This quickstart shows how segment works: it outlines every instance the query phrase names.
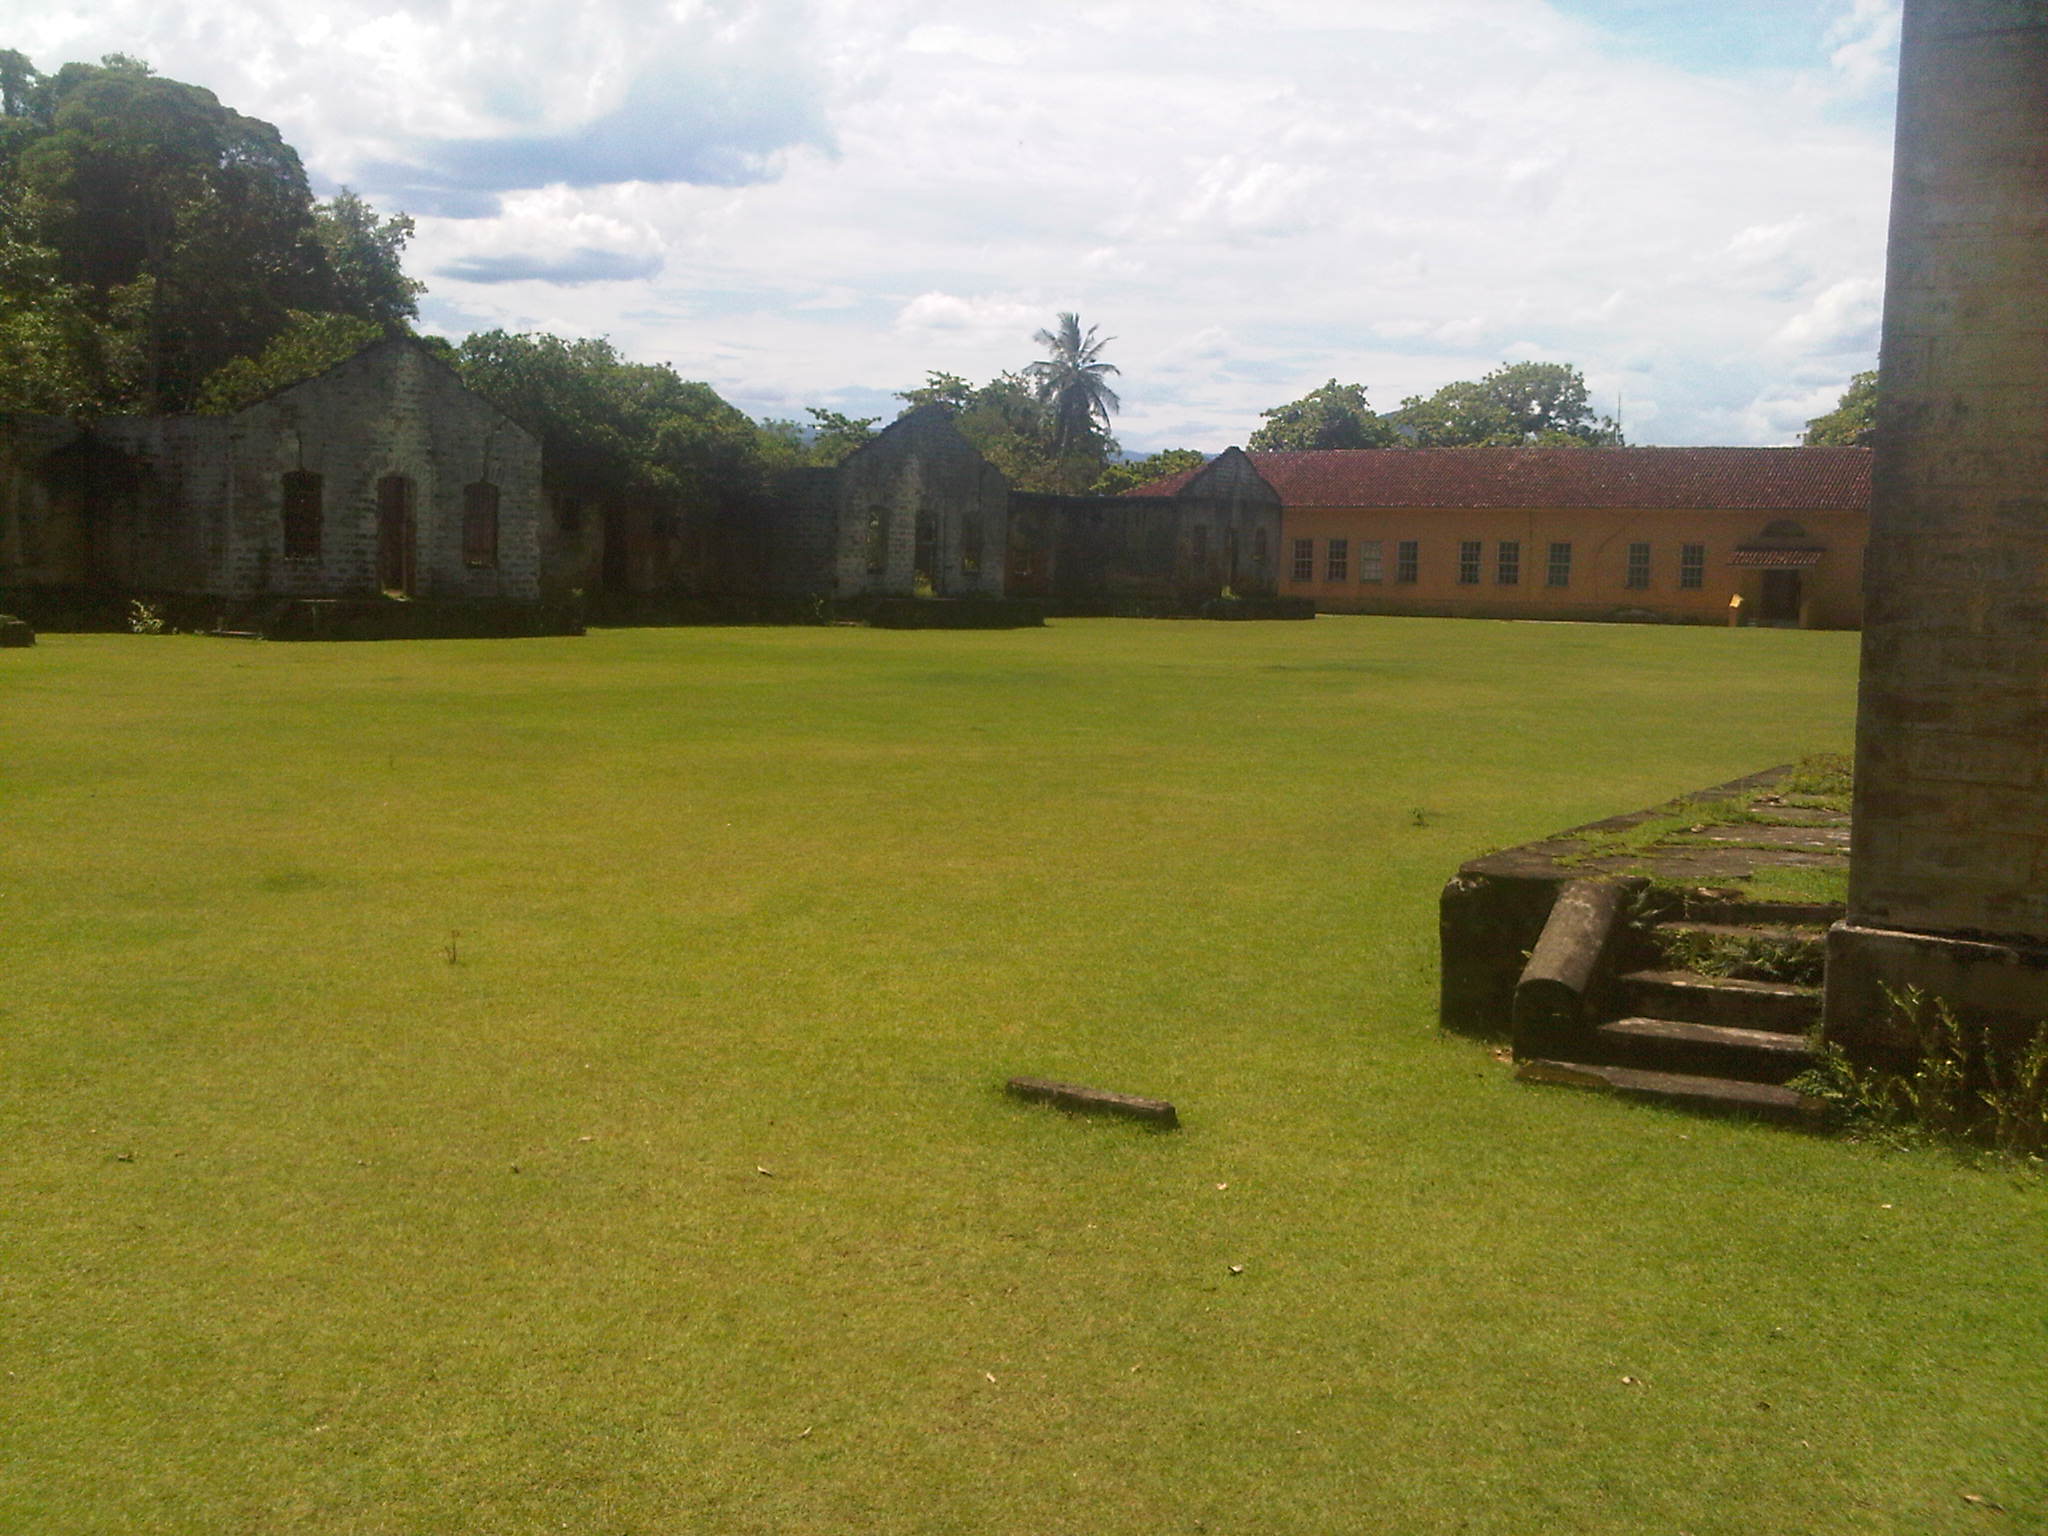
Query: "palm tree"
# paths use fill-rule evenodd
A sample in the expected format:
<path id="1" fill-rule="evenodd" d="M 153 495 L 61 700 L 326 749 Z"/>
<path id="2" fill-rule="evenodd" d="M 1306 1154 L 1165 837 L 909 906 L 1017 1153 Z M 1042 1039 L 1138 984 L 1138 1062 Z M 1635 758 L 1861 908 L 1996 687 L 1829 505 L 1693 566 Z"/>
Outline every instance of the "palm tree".
<path id="1" fill-rule="evenodd" d="M 1033 340 L 1048 351 L 1048 359 L 1027 365 L 1026 374 L 1034 380 L 1040 405 L 1050 412 L 1053 429 L 1053 451 L 1063 481 L 1067 451 L 1099 428 L 1107 439 L 1110 413 L 1120 409 L 1119 397 L 1106 381 L 1120 369 L 1101 359 L 1101 351 L 1114 337 L 1097 339 L 1097 327 L 1089 326 L 1084 335 L 1077 314 L 1064 311 L 1057 316 L 1057 331 L 1039 330 Z"/>

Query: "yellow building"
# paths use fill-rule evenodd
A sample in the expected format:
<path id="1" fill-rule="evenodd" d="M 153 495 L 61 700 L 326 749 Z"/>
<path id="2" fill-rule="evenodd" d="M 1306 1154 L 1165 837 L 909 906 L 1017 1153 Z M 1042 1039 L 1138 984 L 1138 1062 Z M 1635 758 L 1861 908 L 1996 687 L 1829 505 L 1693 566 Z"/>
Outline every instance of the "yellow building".
<path id="1" fill-rule="evenodd" d="M 1492 448 L 1255 452 L 1248 457 L 1282 500 L 1280 592 L 1311 597 L 1323 611 L 1587 620 L 1645 617 L 1700 623 L 1744 623 L 1845 629 L 1861 623 L 1861 570 L 1870 495 L 1870 449 L 1816 448 Z"/>

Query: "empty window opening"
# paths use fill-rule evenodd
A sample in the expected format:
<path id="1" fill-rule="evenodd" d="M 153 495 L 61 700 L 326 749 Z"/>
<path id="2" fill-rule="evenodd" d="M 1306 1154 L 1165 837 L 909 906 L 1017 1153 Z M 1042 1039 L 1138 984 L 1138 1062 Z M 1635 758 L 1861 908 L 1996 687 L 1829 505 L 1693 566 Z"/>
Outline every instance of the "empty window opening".
<path id="1" fill-rule="evenodd" d="M 1269 545 L 1267 529 L 1262 526 L 1254 530 L 1252 555 L 1254 566 L 1262 568 L 1269 562 Z"/>
<path id="2" fill-rule="evenodd" d="M 480 481 L 464 486 L 463 535 L 464 565 L 475 568 L 494 568 L 498 561 L 499 491 L 493 483 Z"/>
<path id="3" fill-rule="evenodd" d="M 282 483 L 282 520 L 283 554 L 288 560 L 318 560 L 321 553 L 322 521 L 322 478 L 319 474 L 301 470 L 285 473 Z"/>
<path id="4" fill-rule="evenodd" d="M 890 533 L 890 510 L 885 506 L 877 506 L 870 509 L 867 520 L 865 544 L 865 564 L 867 573 L 871 575 L 885 574 L 887 568 Z"/>
<path id="5" fill-rule="evenodd" d="M 936 590 L 939 568 L 939 531 L 937 515 L 929 508 L 923 508 L 918 511 L 914 527 L 914 582 L 919 589 L 928 592 Z"/>
<path id="6" fill-rule="evenodd" d="M 962 519 L 961 528 L 961 549 L 960 562 L 963 575 L 971 576 L 978 575 L 981 571 L 984 546 L 982 525 L 979 518 L 970 516 Z"/>

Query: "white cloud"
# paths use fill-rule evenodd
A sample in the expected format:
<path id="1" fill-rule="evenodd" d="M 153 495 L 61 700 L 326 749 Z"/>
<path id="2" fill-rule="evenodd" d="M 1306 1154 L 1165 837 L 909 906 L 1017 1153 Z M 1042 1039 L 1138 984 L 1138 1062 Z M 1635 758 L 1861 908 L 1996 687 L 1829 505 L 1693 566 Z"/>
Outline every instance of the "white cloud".
<path id="1" fill-rule="evenodd" d="M 1799 356 L 1828 356 L 1874 352 L 1881 322 L 1882 286 L 1876 279 L 1859 277 L 1836 282 L 1817 293 L 1806 306 L 1785 321 L 1771 339 L 1780 350 Z"/>
<path id="2" fill-rule="evenodd" d="M 1862 93 L 1888 80 L 1895 67 L 1901 20 L 1900 0 L 1854 0 L 1851 8 L 1831 25 L 1826 40 L 1829 47 L 1829 63 L 1845 90 Z"/>
<path id="3" fill-rule="evenodd" d="M 970 298 L 935 291 L 921 294 L 902 307 L 897 318 L 898 329 L 909 331 L 949 331 L 978 333 L 993 337 L 1007 337 L 1040 323 L 1041 307 L 1014 299 L 980 296 Z"/>
<path id="4" fill-rule="evenodd" d="M 1609 47 L 1601 32 L 1536 0 L 1130 0 L 1034 11 L 1004 0 L 602 0 L 554 9 L 503 0 L 187 0 L 178 8 L 103 0 L 24 17 L 10 40 L 45 66 L 123 48 L 280 125 L 324 186 L 344 181 L 421 219 L 412 267 L 431 284 L 428 318 L 450 328 L 494 324 L 609 335 L 631 355 L 672 362 L 753 410 L 877 400 L 939 368 L 981 379 L 1032 359 L 1031 333 L 1068 308 L 1115 336 L 1129 445 L 1221 447 L 1250 433 L 1261 410 L 1332 377 L 1366 382 L 1381 405 L 1527 354 L 1579 363 L 1604 399 L 1625 388 L 1630 428 L 1661 441 L 1785 441 L 1818 383 L 1869 365 L 1881 276 L 1889 153 L 1887 124 L 1839 105 L 1880 96 L 1897 32 L 1894 0 L 1845 0 L 1822 48 L 1765 73 L 1698 76 Z"/>

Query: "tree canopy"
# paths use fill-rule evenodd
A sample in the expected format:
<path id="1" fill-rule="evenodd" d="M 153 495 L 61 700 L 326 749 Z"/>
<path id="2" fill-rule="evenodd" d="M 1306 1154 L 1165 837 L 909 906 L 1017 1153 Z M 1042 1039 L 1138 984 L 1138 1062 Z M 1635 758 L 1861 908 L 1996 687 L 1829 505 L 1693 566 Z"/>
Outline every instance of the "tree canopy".
<path id="1" fill-rule="evenodd" d="M 1060 492 L 1092 489 L 1120 456 L 1120 447 L 1105 427 L 1106 415 L 1088 415 L 1079 424 L 1070 416 L 1063 439 L 1055 392 L 1047 389 L 1044 375 L 1031 373 L 1034 364 L 1019 372 L 1006 372 L 978 387 L 960 376 L 940 371 L 930 372 L 924 385 L 898 393 L 906 412 L 935 403 L 953 411 L 956 429 L 1018 489 Z M 1114 371 L 1114 365 L 1101 363 L 1092 328 L 1081 340 L 1083 355 L 1092 344 L 1096 354 L 1093 365 Z M 1116 396 L 1105 387 L 1104 413 Z"/>
<path id="2" fill-rule="evenodd" d="M 453 351 L 454 363 L 468 385 L 542 439 L 544 479 L 550 487 L 667 507 L 712 508 L 760 495 L 771 463 L 771 446 L 758 426 L 704 383 L 685 381 L 669 366 L 627 362 L 609 341 L 497 330 L 471 335 Z"/>
<path id="3" fill-rule="evenodd" d="M 1476 381 L 1454 381 L 1428 396 L 1408 396 L 1396 411 L 1374 413 L 1362 384 L 1340 384 L 1334 377 L 1301 399 L 1260 412 L 1265 422 L 1246 443 L 1253 451 L 1473 446 L 1620 446 L 1624 440 L 1616 422 L 1593 412 L 1585 379 L 1577 368 L 1565 364 L 1524 362 L 1503 365 Z"/>
<path id="4" fill-rule="evenodd" d="M 1875 439 L 1879 378 L 1876 369 L 1856 374 L 1833 411 L 1808 421 L 1801 441 L 1808 445 L 1870 446 Z"/>
<path id="5" fill-rule="evenodd" d="M 1389 421 L 1402 446 L 1622 446 L 1623 438 L 1618 423 L 1593 411 L 1585 379 L 1576 367 L 1557 363 L 1525 362 L 1503 365 L 1475 381 L 1457 381 L 1428 396 L 1408 396 Z"/>
<path id="6" fill-rule="evenodd" d="M 1208 459 L 1200 451 L 1188 449 L 1166 449 L 1140 459 L 1125 460 L 1107 467 L 1089 490 L 1095 495 L 1116 495 L 1169 476 L 1200 468 Z"/>
<path id="7" fill-rule="evenodd" d="M 1249 439 L 1246 446 L 1255 451 L 1270 451 L 1368 448 L 1390 446 L 1395 439 L 1391 427 L 1371 409 L 1363 384 L 1340 384 L 1334 377 L 1299 400 L 1260 412 L 1265 422 Z"/>
<path id="8" fill-rule="evenodd" d="M 399 258 L 413 226 L 402 215 L 385 221 L 347 190 L 326 204 L 314 204 L 299 157 L 271 125 L 226 108 L 209 90 L 157 76 L 146 63 L 118 54 L 44 75 L 21 53 L 0 52 L 0 333 L 13 344 L 0 368 L 0 405 L 82 412 L 181 409 L 195 405 L 211 375 L 234 360 L 254 358 L 305 315 L 337 315 L 388 327 L 411 318 L 420 285 L 404 276 Z"/>

